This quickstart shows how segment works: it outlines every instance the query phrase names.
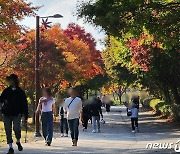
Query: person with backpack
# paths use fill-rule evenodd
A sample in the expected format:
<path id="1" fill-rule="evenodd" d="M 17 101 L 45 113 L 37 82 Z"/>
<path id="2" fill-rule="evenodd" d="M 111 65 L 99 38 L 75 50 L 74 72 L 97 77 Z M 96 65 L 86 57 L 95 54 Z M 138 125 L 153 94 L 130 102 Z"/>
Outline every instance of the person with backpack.
<path id="1" fill-rule="evenodd" d="M 68 133 L 69 127 L 68 129 L 67 115 L 67 111 L 66 113 L 64 108 L 65 102 L 65 98 L 64 100 L 60 105 L 59 109 L 60 121 L 61 136 L 62 137 L 68 137 Z M 65 130 L 65 135 L 64 133 Z"/>
<path id="2" fill-rule="evenodd" d="M 45 140 L 45 144 L 48 146 L 50 146 L 52 142 L 53 134 L 53 114 L 56 114 L 56 110 L 55 101 L 52 96 L 52 93 L 50 88 L 46 87 L 47 88 L 43 88 L 42 93 L 43 96 L 39 99 L 39 103 L 37 109 L 36 113 L 37 112 L 41 112 L 42 129 L 43 136 Z"/>
<path id="3" fill-rule="evenodd" d="M 65 107 L 65 112 L 67 112 L 67 117 L 68 121 L 71 134 L 72 144 L 73 142 L 72 146 L 77 146 L 78 139 L 79 135 L 79 119 L 81 118 L 82 114 L 82 102 L 81 98 L 77 97 L 77 90 L 75 88 L 71 88 L 68 90 L 70 97 L 65 100 L 65 104 L 64 109 Z"/>
<path id="4" fill-rule="evenodd" d="M 138 119 L 139 107 L 139 103 L 138 105 L 136 99 L 133 99 L 130 111 L 131 112 L 130 116 L 131 118 L 132 132 L 133 133 L 137 132 L 135 131 L 139 132 L 138 123 Z"/>
<path id="5" fill-rule="evenodd" d="M 103 120 L 102 108 L 101 110 L 101 104 L 97 98 L 94 98 L 91 104 L 90 109 L 90 113 L 92 117 L 92 125 L 93 129 L 92 133 L 97 133 L 95 132 L 99 133 L 100 131 L 100 114 Z M 96 125 L 97 122 L 97 126 Z M 97 131 L 96 129 L 97 128 Z"/>
<path id="6" fill-rule="evenodd" d="M 3 104 L 1 112 L 2 112 L 4 119 L 4 126 L 6 134 L 7 142 L 8 145 L 9 143 L 9 152 L 8 150 L 7 154 L 14 154 L 13 144 L 12 133 L 12 126 L 15 133 L 16 142 L 19 151 L 23 151 L 23 148 L 20 142 L 21 136 L 21 123 L 22 115 L 24 115 L 25 119 L 25 124 L 27 128 L 28 112 L 28 104 L 27 99 L 25 93 L 19 86 L 19 80 L 17 75 L 13 74 L 12 74 L 6 78 L 7 81 L 9 85 L 9 87 L 5 89 L 2 93 L 0 97 L 0 103 L 2 103 Z"/>

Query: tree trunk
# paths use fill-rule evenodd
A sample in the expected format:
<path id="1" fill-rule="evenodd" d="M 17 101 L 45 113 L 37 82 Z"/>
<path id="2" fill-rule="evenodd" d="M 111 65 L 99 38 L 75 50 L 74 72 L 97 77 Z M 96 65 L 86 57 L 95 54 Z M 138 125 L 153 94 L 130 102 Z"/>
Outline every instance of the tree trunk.
<path id="1" fill-rule="evenodd" d="M 113 91 L 113 97 L 115 101 L 116 99 L 114 92 Z"/>
<path id="2" fill-rule="evenodd" d="M 86 91 L 86 97 L 88 100 L 89 97 L 88 88 Z"/>
<path id="3" fill-rule="evenodd" d="M 119 96 L 120 104 L 122 104 L 122 95 L 120 94 Z"/>
<path id="4" fill-rule="evenodd" d="M 180 104 L 180 98 L 177 87 L 176 85 L 172 85 L 171 90 L 172 88 L 172 93 L 174 97 L 175 102 L 176 104 Z"/>
<path id="5" fill-rule="evenodd" d="M 171 104 L 172 103 L 171 98 L 169 93 L 169 89 L 165 88 L 164 87 L 163 91 L 165 99 L 166 102 Z"/>

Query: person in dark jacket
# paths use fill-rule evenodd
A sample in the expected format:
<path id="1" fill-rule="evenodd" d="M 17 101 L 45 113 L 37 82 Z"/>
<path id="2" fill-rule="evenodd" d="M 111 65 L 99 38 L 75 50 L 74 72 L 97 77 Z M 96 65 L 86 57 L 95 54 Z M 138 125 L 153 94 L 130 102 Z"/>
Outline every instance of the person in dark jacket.
<path id="1" fill-rule="evenodd" d="M 7 140 L 7 144 L 9 144 L 9 150 L 7 154 L 14 154 L 12 134 L 12 126 L 13 124 L 13 129 L 15 133 L 16 141 L 17 139 L 16 143 L 18 147 L 18 150 L 22 152 L 23 148 L 20 142 L 21 134 L 21 119 L 23 114 L 25 117 L 25 124 L 27 124 L 28 114 L 28 105 L 25 93 L 19 86 L 19 83 L 18 76 L 14 74 L 12 74 L 6 78 L 7 82 L 9 83 L 9 87 L 5 89 L 2 93 L 0 97 L 0 103 L 2 103 L 3 104 L 1 112 L 2 112 L 4 119 L 4 124 Z"/>
<path id="2" fill-rule="evenodd" d="M 64 110 L 64 102 L 65 104 L 64 100 L 65 102 L 65 98 L 61 104 L 60 104 L 59 108 L 60 122 L 61 136 L 62 137 L 68 137 L 68 132 L 69 130 L 67 118 L 67 114 Z"/>
<path id="3" fill-rule="evenodd" d="M 83 103 L 82 115 L 82 119 L 83 131 L 86 131 L 88 126 L 88 122 L 91 118 L 90 109 L 90 104 L 86 102 Z"/>
<path id="4" fill-rule="evenodd" d="M 104 106 L 106 107 L 106 112 L 109 113 L 110 111 L 110 107 L 111 109 L 110 103 L 108 103 Z"/>
<path id="5" fill-rule="evenodd" d="M 100 114 L 103 120 L 102 108 L 101 110 L 101 104 L 96 97 L 95 99 L 94 97 L 92 104 L 91 102 L 90 111 L 92 117 L 92 121 L 93 131 L 91 132 L 95 133 L 98 132 L 99 134 L 100 130 Z M 96 122 L 97 124 L 98 129 L 96 131 Z"/>
<path id="6" fill-rule="evenodd" d="M 103 106 L 103 104 L 100 98 L 101 97 L 97 97 L 97 100 L 101 106 L 102 108 Z"/>

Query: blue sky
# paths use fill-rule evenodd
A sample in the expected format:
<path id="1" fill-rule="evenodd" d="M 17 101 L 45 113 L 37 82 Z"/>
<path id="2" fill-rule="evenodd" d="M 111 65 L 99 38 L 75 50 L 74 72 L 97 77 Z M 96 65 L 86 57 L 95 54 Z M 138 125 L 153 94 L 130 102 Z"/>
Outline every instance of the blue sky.
<path id="1" fill-rule="evenodd" d="M 65 18 L 57 19 L 52 19 L 48 20 L 51 21 L 54 23 L 60 23 L 62 27 L 62 28 L 66 28 L 69 23 L 73 22 L 78 24 L 86 29 L 86 31 L 91 33 L 96 40 L 97 42 L 97 49 L 100 49 L 100 51 L 103 47 L 102 43 L 101 43 L 105 36 L 105 34 L 98 29 L 89 24 L 84 24 L 82 19 L 78 20 L 76 16 L 73 15 L 76 10 L 76 5 L 79 0 L 25 0 L 28 2 L 32 2 L 34 6 L 44 6 L 36 13 L 40 16 L 44 16 L 53 15 L 58 13 L 63 15 L 64 17 Z M 26 26 L 31 28 L 35 28 L 35 18 L 29 17 L 31 18 L 25 18 L 21 23 Z"/>

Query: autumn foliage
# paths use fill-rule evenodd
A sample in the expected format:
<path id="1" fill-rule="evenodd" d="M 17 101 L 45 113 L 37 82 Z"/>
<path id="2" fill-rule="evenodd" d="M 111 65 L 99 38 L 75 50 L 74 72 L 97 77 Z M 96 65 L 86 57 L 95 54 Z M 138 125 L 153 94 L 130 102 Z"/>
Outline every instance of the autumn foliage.
<path id="1" fill-rule="evenodd" d="M 6 40 L 15 41 L 16 39 L 21 33 L 23 29 L 23 27 L 16 22 L 21 20 L 26 16 L 31 16 L 35 15 L 35 13 L 34 11 L 38 10 L 39 7 L 36 7 L 32 6 L 32 3 L 28 3 L 23 0 L 0 0 L 0 37 L 2 40 Z"/>
<path id="2" fill-rule="evenodd" d="M 69 84 L 74 85 L 80 85 L 100 74 L 103 74 L 103 71 L 100 65 L 101 63 L 101 56 L 100 51 L 96 50 L 96 43 L 93 37 L 88 33 L 86 33 L 84 29 L 79 26 L 74 24 L 70 24 L 67 29 L 63 30 L 59 25 L 55 25 L 51 28 L 46 30 L 40 34 L 40 79 L 41 87 L 47 86 L 51 87 L 56 91 L 61 88 L 69 87 Z M 34 52 L 35 36 L 35 30 L 31 30 L 22 36 L 20 40 L 15 46 L 11 56 L 8 56 L 8 61 L 5 66 L 5 70 L 3 66 L 0 69 L 3 68 L 4 72 L 1 71 L 1 75 L 4 76 L 4 75 L 12 72 L 18 74 L 22 81 L 23 88 L 27 89 L 31 89 L 33 94 L 34 86 L 34 72 L 35 56 Z M 78 33 L 76 33 L 76 28 L 74 27 L 78 27 Z M 94 54 L 96 56 L 94 59 Z"/>

